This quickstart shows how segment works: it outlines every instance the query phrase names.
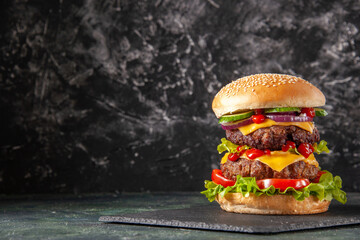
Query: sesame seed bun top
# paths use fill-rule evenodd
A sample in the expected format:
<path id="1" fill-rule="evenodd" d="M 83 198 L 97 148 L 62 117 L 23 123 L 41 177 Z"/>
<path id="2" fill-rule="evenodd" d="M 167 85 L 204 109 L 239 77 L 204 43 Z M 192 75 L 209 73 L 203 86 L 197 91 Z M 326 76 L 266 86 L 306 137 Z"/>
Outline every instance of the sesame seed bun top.
<path id="1" fill-rule="evenodd" d="M 238 79 L 226 85 L 218 92 L 213 101 L 212 108 L 215 114 L 218 118 L 226 114 L 241 112 L 251 109 L 256 109 L 280 107 L 312 107 L 323 106 L 325 103 L 325 97 L 320 90 L 310 83 L 300 78 L 289 75 L 279 74 L 257 74 Z"/>

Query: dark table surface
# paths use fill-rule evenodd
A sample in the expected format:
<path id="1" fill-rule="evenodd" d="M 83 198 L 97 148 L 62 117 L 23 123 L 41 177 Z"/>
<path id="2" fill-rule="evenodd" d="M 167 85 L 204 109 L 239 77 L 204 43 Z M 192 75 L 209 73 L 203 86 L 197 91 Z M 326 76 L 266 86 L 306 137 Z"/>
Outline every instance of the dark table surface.
<path id="1" fill-rule="evenodd" d="M 234 239 L 240 238 L 245 239 L 299 239 L 311 238 L 318 239 L 357 239 L 360 235 L 360 225 L 293 232 L 268 235 L 242 234 L 236 233 L 161 227 L 120 224 L 107 224 L 98 222 L 98 218 L 103 215 L 116 215 L 165 209 L 179 209 L 210 204 L 203 196 L 195 192 L 188 193 L 183 192 L 179 193 L 143 193 L 103 194 L 76 196 L 72 195 L 38 195 L 0 196 L 0 239 L 112 239 L 116 238 L 133 239 Z M 359 197 L 360 193 L 350 193 L 348 198 Z"/>

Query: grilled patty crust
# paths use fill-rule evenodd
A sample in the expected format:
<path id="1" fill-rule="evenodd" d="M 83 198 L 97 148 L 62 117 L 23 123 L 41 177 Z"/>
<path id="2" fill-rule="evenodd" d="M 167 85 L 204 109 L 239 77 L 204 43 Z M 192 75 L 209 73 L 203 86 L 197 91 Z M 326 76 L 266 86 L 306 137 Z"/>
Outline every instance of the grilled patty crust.
<path id="1" fill-rule="evenodd" d="M 255 177 L 257 180 L 262 179 L 271 178 L 294 179 L 301 179 L 303 178 L 311 180 L 315 179 L 319 170 L 316 166 L 308 164 L 303 161 L 299 161 L 289 165 L 279 172 L 274 170 L 267 165 L 259 161 L 255 160 L 251 160 L 240 158 L 234 162 L 229 160 L 220 166 L 222 172 L 225 177 L 232 180 L 236 180 L 236 176 L 240 175 L 243 177 Z"/>
<path id="2" fill-rule="evenodd" d="M 316 142 L 320 141 L 320 136 L 316 126 L 312 133 L 302 129 L 295 126 L 270 126 L 272 127 L 262 128 L 257 130 L 252 133 L 247 135 L 243 135 L 239 129 L 226 130 L 226 138 L 233 143 L 239 145 L 247 145 L 251 147 L 263 150 L 268 149 L 272 151 L 281 150 L 282 146 L 285 145 L 287 140 L 293 141 L 298 146 L 302 143 L 308 143 L 312 144 Z"/>

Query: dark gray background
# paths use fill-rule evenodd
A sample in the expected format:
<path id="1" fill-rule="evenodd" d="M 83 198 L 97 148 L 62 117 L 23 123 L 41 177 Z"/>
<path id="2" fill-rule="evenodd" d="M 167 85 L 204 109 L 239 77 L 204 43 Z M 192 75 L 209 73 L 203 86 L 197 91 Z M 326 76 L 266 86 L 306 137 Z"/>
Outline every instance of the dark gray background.
<path id="1" fill-rule="evenodd" d="M 319 156 L 320 165 L 343 178 L 345 191 L 360 191 L 360 127 L 360 88 L 359 84 L 360 64 L 359 1 L 222 1 L 218 0 L 156 1 L 66 1 L 0 1 L 0 193 L 86 192 L 133 191 L 202 190 L 203 180 L 210 178 L 211 168 L 217 168 L 220 160 L 216 147 L 224 133 L 211 110 L 211 101 L 221 86 L 239 77 L 260 72 L 288 73 L 305 78 L 321 89 L 327 97 L 326 109 L 329 113 L 328 117 L 316 120 L 322 138 L 328 141 L 332 154 Z"/>

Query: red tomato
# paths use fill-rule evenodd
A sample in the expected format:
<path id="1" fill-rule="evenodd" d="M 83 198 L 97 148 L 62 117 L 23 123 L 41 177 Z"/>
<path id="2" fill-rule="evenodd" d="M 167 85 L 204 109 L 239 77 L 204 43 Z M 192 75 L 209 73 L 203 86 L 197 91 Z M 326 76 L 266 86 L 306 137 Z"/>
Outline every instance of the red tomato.
<path id="1" fill-rule="evenodd" d="M 236 150 L 239 152 L 243 151 L 242 150 L 242 146 L 238 146 Z"/>
<path id="2" fill-rule="evenodd" d="M 321 176 L 327 172 L 323 171 L 318 171 L 317 176 L 312 182 L 317 183 L 319 182 Z"/>
<path id="3" fill-rule="evenodd" d="M 264 152 L 266 155 L 270 156 L 271 155 L 271 151 L 269 149 L 265 149 Z"/>
<path id="4" fill-rule="evenodd" d="M 307 143 L 301 143 L 298 148 L 298 150 L 300 153 L 301 154 L 306 158 L 308 158 L 310 154 L 312 154 L 314 151 L 314 149 L 311 144 Z"/>
<path id="5" fill-rule="evenodd" d="M 261 109 L 255 109 L 254 111 L 255 115 L 258 115 L 263 113 L 263 110 Z"/>
<path id="6" fill-rule="evenodd" d="M 257 149 L 253 148 L 253 149 L 246 150 L 246 154 L 249 159 L 254 159 L 263 155 L 264 155 L 264 151 Z"/>
<path id="7" fill-rule="evenodd" d="M 288 145 L 284 145 L 283 144 L 282 149 L 283 152 L 287 152 L 289 150 L 290 146 Z"/>
<path id="8" fill-rule="evenodd" d="M 237 150 L 239 156 L 240 156 L 247 150 L 243 149 L 243 146 L 242 146 L 238 146 L 236 150 Z"/>
<path id="9" fill-rule="evenodd" d="M 307 179 L 282 179 L 270 178 L 272 179 L 267 179 L 257 180 L 256 182 L 260 189 L 264 189 L 269 187 L 272 185 L 276 188 L 282 190 L 280 191 L 284 191 L 287 187 L 292 187 L 296 190 L 303 188 L 309 185 L 310 183 L 311 182 Z"/>
<path id="10" fill-rule="evenodd" d="M 305 113 L 307 116 L 312 118 L 315 117 L 315 112 L 314 108 L 302 108 L 301 111 L 301 113 Z"/>
<path id="11" fill-rule="evenodd" d="M 257 114 L 259 115 L 252 115 L 251 118 L 252 116 L 252 121 L 257 124 L 263 123 L 265 120 L 265 116 L 261 114 Z"/>
<path id="12" fill-rule="evenodd" d="M 296 148 L 296 144 L 294 142 L 290 141 L 286 141 L 286 145 L 283 145 L 282 147 L 282 151 L 287 152 L 290 148 L 294 148 L 292 149 Z"/>
<path id="13" fill-rule="evenodd" d="M 290 140 L 286 141 L 286 145 L 289 145 L 290 148 L 296 148 L 296 146 L 295 142 L 289 141 Z"/>
<path id="14" fill-rule="evenodd" d="M 225 187 L 232 186 L 235 184 L 235 181 L 228 179 L 224 177 L 221 170 L 219 169 L 215 169 L 212 171 L 212 175 L 211 177 L 212 181 Z"/>
<path id="15" fill-rule="evenodd" d="M 234 161 L 238 160 L 239 156 L 237 153 L 230 153 L 228 156 L 228 160 L 233 161 Z"/>

